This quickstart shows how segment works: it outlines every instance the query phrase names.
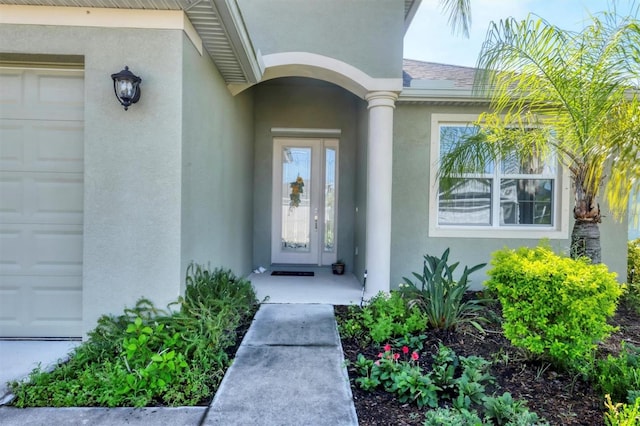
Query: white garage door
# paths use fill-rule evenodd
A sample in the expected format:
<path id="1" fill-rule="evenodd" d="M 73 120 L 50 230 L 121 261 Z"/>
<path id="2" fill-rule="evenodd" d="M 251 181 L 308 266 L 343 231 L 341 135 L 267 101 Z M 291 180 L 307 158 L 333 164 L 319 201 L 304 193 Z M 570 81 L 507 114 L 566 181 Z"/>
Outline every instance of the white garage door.
<path id="1" fill-rule="evenodd" d="M 69 337 L 81 335 L 82 309 L 83 174 L 84 143 L 83 139 L 84 81 L 82 70 L 0 67 L 0 337 Z"/>

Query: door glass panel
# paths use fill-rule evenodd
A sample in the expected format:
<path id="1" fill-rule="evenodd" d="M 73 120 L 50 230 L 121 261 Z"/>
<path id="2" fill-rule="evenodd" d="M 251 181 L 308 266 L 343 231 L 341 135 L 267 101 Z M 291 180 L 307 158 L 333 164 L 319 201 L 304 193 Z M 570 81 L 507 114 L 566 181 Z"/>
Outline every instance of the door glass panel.
<path id="1" fill-rule="evenodd" d="M 325 211 L 324 217 L 325 221 L 324 226 L 324 239 L 323 250 L 326 252 L 333 252 L 335 245 L 335 220 L 336 214 L 335 210 L 336 180 L 336 150 L 333 148 L 325 148 L 325 185 L 324 189 Z"/>
<path id="2" fill-rule="evenodd" d="M 311 178 L 311 147 L 284 147 L 282 162 L 282 231 L 281 235 L 282 251 L 289 252 L 307 252 L 311 251 L 310 240 L 310 204 L 312 183 Z"/>

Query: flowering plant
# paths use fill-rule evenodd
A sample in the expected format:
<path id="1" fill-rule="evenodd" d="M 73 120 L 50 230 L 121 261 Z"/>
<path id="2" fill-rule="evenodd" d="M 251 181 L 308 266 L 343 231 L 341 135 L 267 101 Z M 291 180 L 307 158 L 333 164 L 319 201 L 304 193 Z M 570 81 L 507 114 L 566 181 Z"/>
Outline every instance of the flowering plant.
<path id="1" fill-rule="evenodd" d="M 358 355 L 356 365 L 361 376 L 355 381 L 365 390 L 372 390 L 381 386 L 388 392 L 394 393 L 398 396 L 398 400 L 403 403 L 415 401 L 420 408 L 426 405 L 433 407 L 437 407 L 437 392 L 438 388 L 431 380 L 428 375 L 424 375 L 421 368 L 417 363 L 419 356 L 418 352 L 410 350 L 408 346 L 402 346 L 401 352 L 395 352 L 390 345 L 386 344 L 383 348 L 384 352 L 379 353 L 376 361 L 366 359 L 362 354 Z"/>
<path id="2" fill-rule="evenodd" d="M 304 182 L 302 177 L 298 176 L 295 181 L 290 183 L 291 192 L 290 195 L 290 207 L 293 208 L 299 206 L 301 200 L 300 196 L 303 192 Z"/>

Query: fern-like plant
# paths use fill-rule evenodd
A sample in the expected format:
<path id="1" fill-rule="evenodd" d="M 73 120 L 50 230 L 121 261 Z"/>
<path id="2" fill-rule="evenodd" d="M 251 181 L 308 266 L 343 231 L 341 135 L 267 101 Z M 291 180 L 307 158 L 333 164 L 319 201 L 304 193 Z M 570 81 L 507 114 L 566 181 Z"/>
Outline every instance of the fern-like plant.
<path id="1" fill-rule="evenodd" d="M 422 273 L 413 272 L 416 282 L 406 277 L 402 277 L 407 285 L 401 288 L 409 301 L 409 307 L 417 306 L 426 316 L 428 326 L 435 329 L 448 330 L 454 330 L 460 323 L 468 323 L 483 332 L 480 322 L 486 320 L 477 314 L 482 308 L 481 301 L 475 299 L 464 301 L 463 297 L 469 288 L 469 275 L 474 272 L 484 267 L 486 263 L 479 264 L 470 268 L 465 266 L 463 273 L 459 279 L 455 280 L 453 274 L 459 263 L 448 264 L 449 250 L 448 247 L 440 258 L 426 254 L 424 256 Z"/>

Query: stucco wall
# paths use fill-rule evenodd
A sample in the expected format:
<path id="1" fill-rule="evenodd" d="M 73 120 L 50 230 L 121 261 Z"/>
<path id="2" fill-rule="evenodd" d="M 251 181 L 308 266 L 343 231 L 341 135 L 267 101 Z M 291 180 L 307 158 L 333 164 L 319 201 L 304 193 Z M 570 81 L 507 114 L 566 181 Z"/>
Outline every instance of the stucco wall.
<path id="1" fill-rule="evenodd" d="M 121 313 L 125 305 L 131 306 L 142 296 L 148 297 L 162 307 L 179 295 L 181 279 L 180 263 L 181 78 L 180 59 L 183 44 L 181 31 L 10 25 L 1 25 L 0 30 L 0 51 L 10 53 L 82 55 L 85 59 L 85 171 L 83 273 L 83 329 L 85 333 L 95 326 L 96 319 L 103 313 Z M 121 70 L 126 65 L 142 78 L 142 96 L 139 103 L 124 111 L 115 98 L 110 74 Z"/>
<path id="2" fill-rule="evenodd" d="M 536 239 L 512 238 L 441 238 L 429 237 L 429 193 L 432 189 L 429 182 L 431 119 L 431 113 L 473 114 L 481 112 L 480 108 L 462 107 L 442 107 L 402 104 L 397 106 L 394 119 L 393 188 L 391 282 L 391 288 L 396 288 L 404 276 L 411 277 L 411 272 L 421 272 L 424 253 L 440 256 L 447 247 L 451 249 L 449 260 L 462 262 L 460 268 L 490 261 L 492 252 L 506 247 L 535 246 L 540 242 Z M 626 269 L 626 223 L 620 224 L 607 217 L 601 227 L 603 254 L 603 262 L 621 277 Z M 568 252 L 569 238 L 548 240 L 557 252 Z M 472 275 L 472 288 L 479 289 L 486 278 L 486 267 Z M 570 203 L 572 209 L 573 197 L 564 201 Z M 574 222 L 569 221 L 569 231 Z M 606 212 L 605 205 L 602 212 Z"/>
<path id="3" fill-rule="evenodd" d="M 271 213 L 273 136 L 270 130 L 275 127 L 290 128 L 336 129 L 342 130 L 339 148 L 339 171 L 338 250 L 337 255 L 347 262 L 347 270 L 351 271 L 354 251 L 354 204 L 355 174 L 360 165 L 356 160 L 357 121 L 356 108 L 357 98 L 344 90 L 330 84 L 308 79 L 278 79 L 254 87 L 255 95 L 255 113 L 254 190 L 253 220 L 254 228 L 253 245 L 255 266 L 268 266 L 271 262 Z"/>
<path id="4" fill-rule="evenodd" d="M 253 95 L 251 91 L 232 97 L 217 69 L 207 55 L 201 56 L 185 37 L 184 41 L 182 110 L 183 114 L 182 131 L 182 272 L 192 262 L 231 269 L 238 275 L 247 275 L 251 270 L 252 248 L 253 146 Z"/>
<path id="5" fill-rule="evenodd" d="M 240 8 L 255 49 L 264 55 L 282 52 L 308 52 L 323 55 L 343 61 L 356 67 L 373 77 L 396 78 L 401 77 L 402 52 L 402 42 L 404 34 L 404 0 L 395 0 L 239 0 Z"/>

